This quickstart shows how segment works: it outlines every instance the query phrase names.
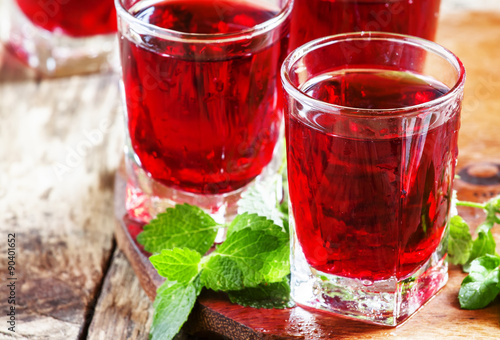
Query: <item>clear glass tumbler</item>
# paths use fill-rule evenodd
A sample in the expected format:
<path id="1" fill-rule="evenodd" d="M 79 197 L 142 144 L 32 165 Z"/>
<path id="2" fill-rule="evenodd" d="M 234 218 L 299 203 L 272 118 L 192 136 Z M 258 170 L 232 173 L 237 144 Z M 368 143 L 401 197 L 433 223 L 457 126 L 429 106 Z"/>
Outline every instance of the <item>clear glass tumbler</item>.
<path id="1" fill-rule="evenodd" d="M 279 73 L 281 63 L 287 55 L 289 17 L 292 0 L 245 1 L 239 0 L 139 1 L 117 0 L 118 21 L 128 142 L 126 146 L 127 188 L 126 204 L 129 215 L 134 219 L 146 222 L 167 207 L 183 202 L 196 205 L 206 210 L 221 222 L 231 219 L 236 213 L 239 196 L 254 182 L 276 174 L 281 161 L 278 142 L 283 133 L 283 98 Z"/>
<path id="2" fill-rule="evenodd" d="M 116 15 L 113 0 L 8 0 L 10 19 L 7 46 L 10 51 L 28 66 L 47 76 L 63 76 L 81 73 L 95 72 L 112 67 L 113 53 L 115 49 L 116 25 Z"/>
<path id="3" fill-rule="evenodd" d="M 414 37 L 386 33 L 366 32 L 332 36 L 316 40 L 297 49 L 285 60 L 282 70 L 282 79 L 287 96 L 286 131 L 292 239 L 291 284 L 293 297 L 299 305 L 340 314 L 373 323 L 394 326 L 404 321 L 444 286 L 447 280 L 447 227 L 457 153 L 457 140 L 465 74 L 464 66 L 451 52 L 432 42 Z"/>
<path id="4" fill-rule="evenodd" d="M 315 0 L 295 0 L 294 9 L 292 14 L 291 35 L 291 48 L 293 49 L 305 43 L 318 38 L 335 34 L 363 31 L 379 31 L 416 36 L 430 40 L 434 39 L 436 31 L 441 0 Z"/>

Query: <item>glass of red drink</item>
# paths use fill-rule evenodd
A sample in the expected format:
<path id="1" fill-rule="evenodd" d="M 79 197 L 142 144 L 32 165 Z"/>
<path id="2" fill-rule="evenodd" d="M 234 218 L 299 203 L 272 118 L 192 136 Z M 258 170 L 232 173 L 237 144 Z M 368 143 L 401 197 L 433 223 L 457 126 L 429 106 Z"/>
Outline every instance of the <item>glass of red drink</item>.
<path id="1" fill-rule="evenodd" d="M 435 35 L 440 5 L 440 0 L 295 0 L 292 16 L 290 46 L 292 50 L 305 43 L 315 39 L 335 34 L 362 31 L 379 31 L 411 35 L 433 40 Z"/>
<path id="2" fill-rule="evenodd" d="M 447 228 L 457 152 L 457 138 L 465 74 L 464 66 L 451 52 L 432 42 L 415 37 L 385 33 L 366 32 L 332 36 L 316 40 L 297 49 L 285 60 L 282 70 L 282 79 L 286 93 L 286 131 L 292 242 L 292 295 L 299 305 L 336 313 L 373 323 L 394 326 L 404 321 L 444 286 L 447 280 Z"/>
<path id="3" fill-rule="evenodd" d="M 282 136 L 282 96 L 279 70 L 288 48 L 288 27 L 292 0 L 268 0 L 264 1 L 244 0 L 183 0 L 139 1 L 117 0 L 118 22 L 128 137 L 126 149 L 127 181 L 127 211 L 134 218 L 146 222 L 166 207 L 183 202 L 196 205 L 208 211 L 221 221 L 227 220 L 235 215 L 240 194 L 256 181 L 275 175 L 281 161 L 278 150 L 280 135 Z"/>
<path id="4" fill-rule="evenodd" d="M 46 75 L 53 76 L 60 76 L 81 73 L 93 72 L 110 68 L 115 47 L 116 25 L 116 13 L 113 0 L 10 0 L 11 23 L 9 28 L 8 47 L 12 52 L 29 66 Z"/>

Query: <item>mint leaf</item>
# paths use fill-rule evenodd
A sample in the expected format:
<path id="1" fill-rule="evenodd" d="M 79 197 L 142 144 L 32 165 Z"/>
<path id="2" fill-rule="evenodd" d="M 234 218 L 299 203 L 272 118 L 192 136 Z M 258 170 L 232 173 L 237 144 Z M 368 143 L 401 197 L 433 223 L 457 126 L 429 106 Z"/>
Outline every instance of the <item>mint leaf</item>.
<path id="1" fill-rule="evenodd" d="M 201 254 L 205 254 L 213 245 L 217 232 L 217 224 L 212 217 L 199 208 L 188 204 L 176 205 L 175 208 L 168 208 L 165 213 L 160 214 L 147 225 L 143 228 L 145 230 L 138 235 L 137 241 L 144 246 L 145 250 L 152 253 L 157 253 L 164 249 L 183 248 L 188 248 L 196 251 Z"/>
<path id="2" fill-rule="evenodd" d="M 293 307 L 294 303 L 290 298 L 290 288 L 287 277 L 286 279 L 280 282 L 265 284 L 261 284 L 253 288 L 247 288 L 237 291 L 229 291 L 228 295 L 231 301 L 240 305 L 256 308 L 265 308 L 269 309 L 273 308 L 280 309 Z"/>
<path id="3" fill-rule="evenodd" d="M 493 227 L 493 223 L 485 222 L 478 227 L 478 236 L 473 242 L 471 252 L 467 263 L 463 267 L 463 271 L 469 272 L 472 261 L 478 258 L 488 254 L 493 255 L 495 254 L 496 243 L 490 229 Z"/>
<path id="4" fill-rule="evenodd" d="M 248 228 L 259 231 L 274 233 L 278 235 L 283 233 L 283 229 L 279 227 L 271 220 L 266 217 L 255 214 L 254 213 L 250 214 L 245 212 L 236 216 L 227 229 L 227 237 L 230 237 L 232 233 L 239 231 L 243 229 Z"/>
<path id="5" fill-rule="evenodd" d="M 470 266 L 470 273 L 463 281 L 459 293 L 459 301 L 462 309 L 477 309 L 485 307 L 496 298 L 500 291 L 500 271 L 499 267 L 500 263 L 500 257 L 491 255 L 486 255 L 473 261 Z"/>
<path id="6" fill-rule="evenodd" d="M 453 216 L 450 220 L 450 229 L 448 245 L 449 261 L 454 264 L 464 264 L 469 260 L 472 247 L 473 243 L 468 224 L 463 220 L 463 218 L 457 215 L 458 216 Z"/>
<path id="7" fill-rule="evenodd" d="M 498 215 L 500 212 L 500 196 L 496 196 L 490 200 L 486 203 L 484 209 L 485 209 L 487 214 L 486 221 L 490 224 L 494 225 L 496 223 L 500 223 L 500 217 L 499 219 Z"/>
<path id="8" fill-rule="evenodd" d="M 248 213 L 253 214 L 257 214 L 260 216 L 265 217 L 271 220 L 276 224 L 283 227 L 283 215 L 280 209 L 280 202 L 282 198 L 282 191 L 283 193 L 281 176 L 277 176 L 275 175 L 264 181 L 257 181 L 241 195 L 241 198 L 238 202 L 238 214 Z"/>
<path id="9" fill-rule="evenodd" d="M 157 295 L 154 302 L 154 306 L 153 323 L 150 330 L 150 338 L 153 340 L 168 340 L 173 339 L 187 319 L 191 311 L 202 288 L 199 277 L 197 277 L 187 283 L 180 283 L 167 281 L 160 286 L 157 291 Z"/>
<path id="10" fill-rule="evenodd" d="M 199 264 L 201 260 L 201 256 L 198 252 L 184 248 L 182 249 L 177 248 L 169 250 L 163 250 L 160 254 L 151 256 L 150 260 L 160 276 L 167 278 L 170 281 L 176 281 L 180 283 L 187 283 L 200 272 Z"/>
<path id="11" fill-rule="evenodd" d="M 209 259 L 203 267 L 201 274 L 201 280 L 203 285 L 209 289 L 218 290 L 239 290 L 244 288 L 243 278 L 244 276 L 242 271 L 232 259 L 228 257 L 219 257 L 214 261 L 210 255 Z"/>
<path id="12" fill-rule="evenodd" d="M 201 275 L 202 283 L 208 288 L 215 290 L 238 290 L 247 287 L 255 287 L 264 282 L 271 283 L 281 281 L 289 272 L 289 239 L 287 233 L 280 227 L 276 225 L 271 221 L 253 214 L 244 214 L 237 217 L 229 227 L 226 241 L 217 248 L 203 265 L 204 270 Z"/>
<path id="13" fill-rule="evenodd" d="M 186 321 L 203 286 L 216 290 L 229 291 L 232 300 L 251 306 L 285 308 L 292 304 L 289 297 L 290 289 L 287 277 L 289 273 L 289 235 L 284 229 L 265 217 L 254 214 L 244 213 L 236 217 L 228 227 L 227 240 L 208 256 L 203 257 L 213 243 L 217 232 L 217 225 L 213 219 L 198 208 L 185 204 L 169 209 L 145 227 L 137 240 L 144 245 L 146 250 L 160 252 L 149 259 L 161 276 L 168 279 L 158 290 L 154 305 L 155 309 L 152 327 L 150 333 L 152 339 L 172 339 Z"/>

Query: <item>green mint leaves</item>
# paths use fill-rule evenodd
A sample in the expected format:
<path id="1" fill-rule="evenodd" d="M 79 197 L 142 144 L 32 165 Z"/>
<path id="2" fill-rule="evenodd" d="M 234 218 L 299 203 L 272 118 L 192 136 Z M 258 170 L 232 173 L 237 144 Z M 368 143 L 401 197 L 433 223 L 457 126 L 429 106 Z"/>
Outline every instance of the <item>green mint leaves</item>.
<path id="1" fill-rule="evenodd" d="M 271 221 L 254 214 L 245 214 L 237 216 L 229 227 L 226 241 L 217 247 L 216 251 L 210 255 L 205 265 L 206 270 L 202 274 L 202 280 L 207 288 L 215 290 L 238 290 L 248 287 L 255 287 L 262 283 L 272 283 L 281 281 L 289 272 L 289 243 L 288 234 L 284 232 L 282 228 L 276 225 Z"/>
<path id="2" fill-rule="evenodd" d="M 229 291 L 228 294 L 231 302 L 244 306 L 259 308 L 275 308 L 280 309 L 293 307 L 294 303 L 290 299 L 290 287 L 288 281 L 288 277 L 282 281 L 268 284 L 260 284 L 259 286 L 252 288 L 246 288 L 242 290 L 234 291 Z"/>
<path id="3" fill-rule="evenodd" d="M 163 250 L 160 254 L 151 256 L 150 261 L 158 272 L 159 275 L 170 281 L 176 281 L 180 283 L 186 283 L 192 280 L 192 278 L 198 275 L 200 271 L 199 265 L 202 256 L 196 251 L 185 248 L 176 248 L 170 249 Z"/>
<path id="4" fill-rule="evenodd" d="M 491 255 L 485 255 L 471 262 L 469 275 L 463 280 L 459 293 L 459 301 L 462 308 L 467 309 L 477 309 L 486 307 L 489 303 L 493 301 L 500 292 L 500 257 Z"/>
<path id="5" fill-rule="evenodd" d="M 448 245 L 448 249 L 449 261 L 453 264 L 459 264 L 463 265 L 469 260 L 472 248 L 473 241 L 470 232 L 469 225 L 464 221 L 462 217 L 456 215 L 451 218 L 449 227 L 450 231 Z"/>
<path id="6" fill-rule="evenodd" d="M 476 239 L 472 244 L 471 254 L 467 263 L 463 267 L 464 271 L 468 272 L 472 261 L 482 256 L 487 255 L 495 255 L 496 243 L 493 236 L 491 232 L 492 224 L 488 222 L 485 222 L 478 227 L 478 235 Z"/>
<path id="7" fill-rule="evenodd" d="M 137 241 L 144 246 L 145 250 L 151 253 L 159 252 L 165 249 L 182 248 L 186 248 L 194 250 L 204 255 L 213 245 L 217 232 L 218 226 L 211 216 L 207 214 L 200 208 L 186 204 L 182 205 L 178 205 L 174 208 L 167 209 L 165 213 L 160 214 L 147 225 L 144 227 L 144 231 L 137 236 Z"/>
<path id="8" fill-rule="evenodd" d="M 207 256 L 202 256 L 211 248 L 219 226 L 207 213 L 196 207 L 185 204 L 168 209 L 151 222 L 138 237 L 138 241 L 149 251 L 157 254 L 150 257 L 150 261 L 161 276 L 168 280 L 158 289 L 154 305 L 155 311 L 150 335 L 152 339 L 172 339 L 186 321 L 202 287 L 227 292 L 232 302 L 257 308 L 286 308 L 292 305 L 289 295 L 290 289 L 288 281 L 289 269 L 289 236 L 286 230 L 265 217 L 245 212 L 237 216 L 227 228 L 227 237 L 224 243 L 217 246 L 215 250 Z"/>
<path id="9" fill-rule="evenodd" d="M 177 334 L 184 323 L 187 319 L 194 305 L 202 287 L 199 278 L 196 277 L 188 282 L 183 283 L 166 281 L 158 288 L 156 297 L 154 303 L 153 323 L 150 330 L 150 338 L 153 340 L 172 339 Z"/>
<path id="10" fill-rule="evenodd" d="M 241 214 L 245 212 L 257 214 L 260 216 L 265 217 L 273 221 L 276 225 L 283 226 L 285 222 L 287 225 L 288 205 L 288 200 L 282 195 L 286 195 L 286 189 L 283 194 L 282 187 L 287 186 L 286 179 L 283 181 L 281 177 L 274 176 L 264 181 L 256 183 L 243 193 L 238 203 L 238 213 Z"/>
<path id="11" fill-rule="evenodd" d="M 473 241 L 467 224 L 460 216 L 455 216 L 450 220 L 449 258 L 451 263 L 463 265 L 463 270 L 470 273 L 463 281 L 459 293 L 459 298 L 460 306 L 465 309 L 477 309 L 486 307 L 489 303 L 493 301 L 500 292 L 500 257 L 496 253 L 496 243 L 490 229 L 496 224 L 500 222 L 498 215 L 500 212 L 500 195 L 483 204 L 472 202 L 457 202 L 457 206 L 466 206 L 484 209 L 487 215 L 485 220 L 477 229 L 477 238 Z"/>

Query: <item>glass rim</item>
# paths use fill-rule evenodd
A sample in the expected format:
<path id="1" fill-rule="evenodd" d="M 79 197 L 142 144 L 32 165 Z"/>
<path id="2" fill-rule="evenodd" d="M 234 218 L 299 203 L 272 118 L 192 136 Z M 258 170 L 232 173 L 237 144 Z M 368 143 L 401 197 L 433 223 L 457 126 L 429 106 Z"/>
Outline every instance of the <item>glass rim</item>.
<path id="1" fill-rule="evenodd" d="M 250 39 L 256 36 L 264 34 L 280 26 L 290 14 L 292 10 L 294 0 L 285 0 L 286 3 L 277 14 L 270 19 L 254 26 L 240 31 L 228 33 L 215 33 L 211 34 L 203 33 L 195 33 L 183 32 L 165 28 L 144 22 L 132 15 L 123 5 L 123 0 L 114 0 L 117 16 L 125 20 L 129 23 L 138 26 L 145 30 L 151 35 L 168 40 L 184 41 L 192 43 L 225 43 L 243 39 Z M 118 30 L 120 33 L 120 24 Z M 157 3 L 155 2 L 148 1 L 152 3 Z M 156 1 L 160 2 L 161 0 Z"/>
<path id="2" fill-rule="evenodd" d="M 421 38 L 408 35 L 382 32 L 368 31 L 361 32 L 347 33 L 328 36 L 311 41 L 297 48 L 288 55 L 284 61 L 281 68 L 281 78 L 284 90 L 295 99 L 301 103 L 305 103 L 311 107 L 328 111 L 333 114 L 337 113 L 330 110 L 339 111 L 338 114 L 343 115 L 360 117 L 364 116 L 374 118 L 390 118 L 405 115 L 435 106 L 439 105 L 455 97 L 463 91 L 466 75 L 465 68 L 462 62 L 454 53 L 442 46 L 434 42 Z M 451 64 L 456 69 L 458 76 L 454 86 L 452 87 L 443 95 L 430 101 L 414 105 L 384 109 L 379 109 L 359 108 L 328 103 L 314 98 L 306 94 L 292 83 L 289 73 L 297 61 L 313 51 L 337 42 L 362 40 L 366 41 L 375 40 L 381 40 L 398 42 L 403 44 L 416 46 L 440 56 Z"/>

